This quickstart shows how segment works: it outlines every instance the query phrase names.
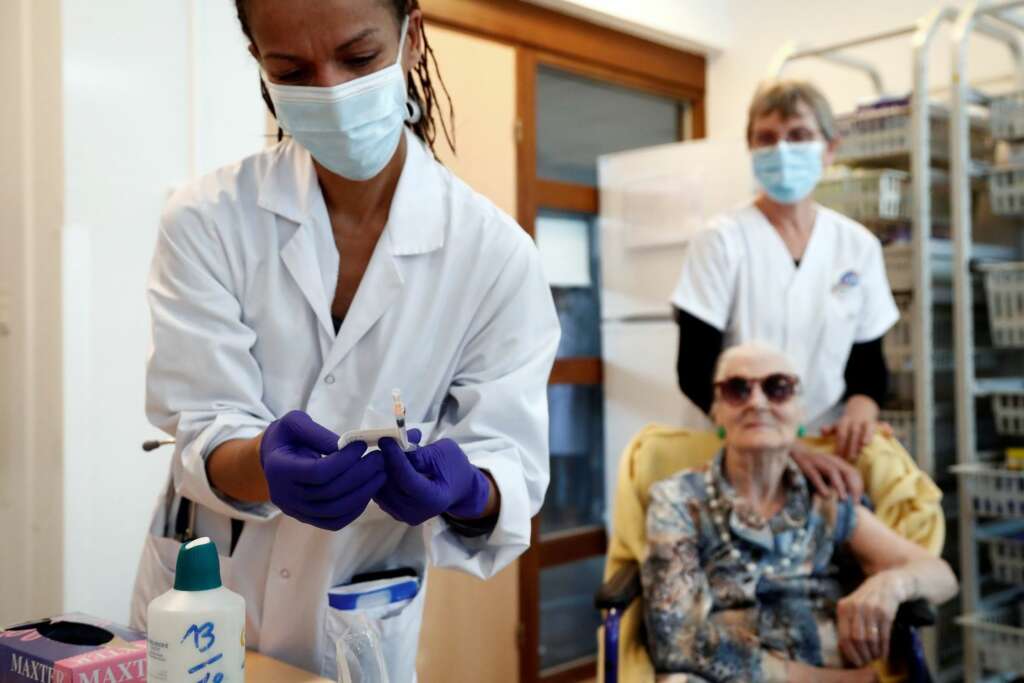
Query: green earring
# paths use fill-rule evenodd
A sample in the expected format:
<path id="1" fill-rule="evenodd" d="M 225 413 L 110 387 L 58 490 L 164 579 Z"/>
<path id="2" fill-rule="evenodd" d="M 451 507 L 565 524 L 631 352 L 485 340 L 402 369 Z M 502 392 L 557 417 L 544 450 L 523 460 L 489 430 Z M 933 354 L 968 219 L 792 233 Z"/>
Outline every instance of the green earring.
<path id="1" fill-rule="evenodd" d="M 719 426 L 717 429 L 717 435 L 720 440 L 724 440 L 726 436 L 726 430 L 724 426 Z"/>
<path id="2" fill-rule="evenodd" d="M 798 427 L 797 432 L 797 437 L 799 438 L 803 438 L 805 437 L 807 433 L 806 428 L 802 425 Z"/>

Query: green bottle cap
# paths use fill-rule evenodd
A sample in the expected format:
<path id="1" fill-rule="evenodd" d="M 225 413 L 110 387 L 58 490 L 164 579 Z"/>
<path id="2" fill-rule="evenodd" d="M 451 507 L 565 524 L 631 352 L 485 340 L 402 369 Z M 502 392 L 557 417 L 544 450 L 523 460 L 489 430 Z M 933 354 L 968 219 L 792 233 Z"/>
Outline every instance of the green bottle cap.
<path id="1" fill-rule="evenodd" d="M 180 591 L 201 591 L 215 589 L 222 586 L 218 556 L 215 543 L 209 538 L 203 537 L 182 545 L 177 558 L 174 588 Z"/>

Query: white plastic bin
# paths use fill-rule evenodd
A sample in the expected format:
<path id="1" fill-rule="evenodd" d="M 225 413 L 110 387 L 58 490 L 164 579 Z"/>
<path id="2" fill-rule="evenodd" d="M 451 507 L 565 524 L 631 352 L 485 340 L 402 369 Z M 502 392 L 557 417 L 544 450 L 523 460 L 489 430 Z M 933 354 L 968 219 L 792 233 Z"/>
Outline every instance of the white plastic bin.
<path id="1" fill-rule="evenodd" d="M 905 293 L 897 293 L 894 298 L 900 313 L 899 321 L 883 336 L 883 350 L 888 367 L 894 372 L 904 372 L 913 370 L 913 329 L 911 316 L 913 311 L 913 297 Z M 933 324 L 933 333 L 931 347 L 933 365 L 938 369 L 950 369 L 953 364 L 952 339 L 952 311 L 947 307 L 935 307 L 932 314 Z"/>
<path id="2" fill-rule="evenodd" d="M 1024 138 L 1024 90 L 1018 90 L 993 98 L 990 105 L 990 124 L 993 137 L 1004 140 L 1019 140 Z"/>
<path id="3" fill-rule="evenodd" d="M 1004 606 L 991 612 L 970 614 L 960 617 L 957 621 L 965 628 L 971 630 L 977 648 L 979 664 L 987 671 L 1005 673 L 1024 673 L 1024 630 L 1021 626 L 1021 618 L 1018 610 L 1011 606 Z"/>
<path id="4" fill-rule="evenodd" d="M 952 407 L 947 403 L 936 403 L 933 415 L 935 421 L 933 431 L 935 460 L 934 465 L 936 477 L 945 472 L 953 463 L 955 452 L 955 432 L 952 414 Z M 892 426 L 893 435 L 916 460 L 918 456 L 916 449 L 916 415 L 914 409 L 887 408 L 880 411 L 879 420 Z"/>
<path id="5" fill-rule="evenodd" d="M 984 463 L 959 464 L 950 469 L 960 477 L 961 484 L 967 486 L 972 499 L 975 514 L 982 517 L 1016 518 L 1024 516 L 1024 471 L 1007 469 L 996 465 Z"/>
<path id="6" fill-rule="evenodd" d="M 1024 262 L 1012 262 L 1008 263 L 983 263 L 978 266 L 984 276 L 984 281 L 992 339 L 995 346 L 1005 348 L 1024 347 Z"/>
<path id="7" fill-rule="evenodd" d="M 841 143 L 836 156 L 836 163 L 841 164 L 871 163 L 893 158 L 909 155 L 912 149 L 911 108 L 909 104 L 897 104 L 892 106 L 861 110 L 837 117 L 837 127 L 840 133 Z M 947 161 L 949 157 L 949 112 L 944 106 L 933 104 L 930 109 L 930 150 L 933 161 Z M 986 158 L 990 142 L 987 123 L 973 118 L 971 128 L 971 159 Z"/>
<path id="8" fill-rule="evenodd" d="M 990 559 L 995 577 L 1000 582 L 1009 585 L 1024 585 L 1024 534 L 1019 538 L 987 538 L 982 541 L 988 547 Z"/>

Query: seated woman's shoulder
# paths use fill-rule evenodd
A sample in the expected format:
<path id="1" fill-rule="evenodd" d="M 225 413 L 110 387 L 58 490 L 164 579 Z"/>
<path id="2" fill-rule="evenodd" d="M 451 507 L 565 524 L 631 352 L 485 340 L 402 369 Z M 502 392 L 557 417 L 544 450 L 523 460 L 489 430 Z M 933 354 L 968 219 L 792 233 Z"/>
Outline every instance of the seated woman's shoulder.
<path id="1" fill-rule="evenodd" d="M 659 496 L 670 499 L 682 499 L 694 497 L 700 498 L 704 496 L 706 488 L 706 477 L 710 464 L 706 464 L 698 467 L 683 469 L 651 485 L 651 497 Z"/>

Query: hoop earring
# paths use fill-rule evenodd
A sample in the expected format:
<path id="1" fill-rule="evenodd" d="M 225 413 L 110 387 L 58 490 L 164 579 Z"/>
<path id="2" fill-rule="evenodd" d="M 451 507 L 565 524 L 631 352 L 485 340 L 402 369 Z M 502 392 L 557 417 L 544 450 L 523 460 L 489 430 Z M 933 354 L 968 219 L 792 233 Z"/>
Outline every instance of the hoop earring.
<path id="1" fill-rule="evenodd" d="M 417 124 L 422 118 L 422 110 L 418 102 L 412 99 L 408 99 L 406 103 L 407 113 L 405 118 L 405 122 L 411 124 Z"/>

